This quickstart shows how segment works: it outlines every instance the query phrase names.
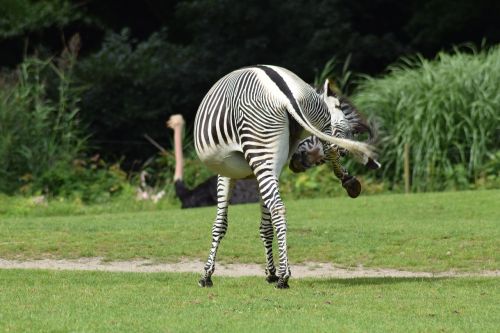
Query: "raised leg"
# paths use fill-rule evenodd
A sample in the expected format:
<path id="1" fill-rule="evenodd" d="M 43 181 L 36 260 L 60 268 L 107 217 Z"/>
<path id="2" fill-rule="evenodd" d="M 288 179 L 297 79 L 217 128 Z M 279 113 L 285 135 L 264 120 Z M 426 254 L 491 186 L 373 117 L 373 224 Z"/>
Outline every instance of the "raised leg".
<path id="1" fill-rule="evenodd" d="M 343 186 L 351 198 L 355 198 L 358 197 L 361 191 L 361 185 L 357 179 L 353 176 L 349 174 L 347 170 L 341 165 L 340 160 L 340 152 L 336 148 L 329 145 L 331 147 L 325 151 L 325 158 L 328 163 L 333 170 L 337 178 L 341 180 Z M 324 147 L 326 145 L 323 143 Z"/>
<path id="2" fill-rule="evenodd" d="M 261 200 L 261 217 L 260 232 L 260 236 L 264 244 L 266 260 L 266 281 L 270 283 L 277 282 L 278 278 L 276 275 L 276 270 L 273 257 L 273 251 L 272 247 L 274 235 L 274 232 L 271 219 L 271 215 L 268 209 L 265 204 Z"/>
<path id="3" fill-rule="evenodd" d="M 218 247 L 227 230 L 228 222 L 227 217 L 228 205 L 232 188 L 234 185 L 234 181 L 226 177 L 219 176 L 218 175 L 217 192 L 217 214 L 212 229 L 212 240 L 211 249 L 205 267 L 205 273 L 199 281 L 199 285 L 202 287 L 210 287 L 213 285 L 211 277 L 215 269 L 215 261 Z"/>
<path id="4" fill-rule="evenodd" d="M 334 145 L 322 143 L 316 136 L 310 136 L 301 141 L 290 160 L 289 166 L 292 171 L 297 173 L 302 172 L 316 165 L 319 165 L 328 162 L 329 165 L 338 179 L 341 180 L 343 186 L 350 197 L 355 198 L 361 193 L 361 186 L 359 182 L 354 176 L 350 175 L 346 169 L 340 164 L 340 158 L 344 152 Z M 372 160 L 371 167 L 372 164 L 376 166 L 375 161 Z"/>

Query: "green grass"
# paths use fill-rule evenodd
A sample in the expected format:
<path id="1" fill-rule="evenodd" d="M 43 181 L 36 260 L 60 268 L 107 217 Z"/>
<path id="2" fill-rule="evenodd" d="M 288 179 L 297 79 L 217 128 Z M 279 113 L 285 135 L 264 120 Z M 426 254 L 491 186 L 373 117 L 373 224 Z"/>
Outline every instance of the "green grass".
<path id="1" fill-rule="evenodd" d="M 499 269 L 500 255 L 500 225 L 500 190 L 436 193 L 425 194 L 365 196 L 354 200 L 347 198 L 319 199 L 286 202 L 289 225 L 289 256 L 292 263 L 308 261 L 331 262 L 347 266 L 383 267 L 421 271 L 443 271 L 453 269 L 464 271 L 477 271 L 485 269 Z M 135 258 L 146 258 L 158 261 L 177 261 L 181 258 L 205 259 L 209 251 L 211 226 L 215 211 L 214 207 L 187 210 L 173 209 L 150 212 L 128 212 L 109 214 L 74 216 L 28 217 L 0 217 L 0 259 L 103 257 L 107 260 L 118 260 Z M 258 234 L 259 216 L 258 204 L 230 207 L 229 230 L 220 247 L 218 259 L 224 262 L 264 262 L 263 247 Z"/>
<path id="2" fill-rule="evenodd" d="M 131 186 L 126 186 L 122 193 L 102 203 L 85 203 L 78 197 L 72 199 L 61 197 L 50 199 L 48 202 L 40 204 L 35 202 L 38 197 L 10 196 L 0 193 L 0 219 L 8 217 L 46 217 L 75 215 L 92 215 L 116 213 L 129 212 L 149 212 L 170 209 L 178 209 L 180 206 L 180 202 L 177 198 L 173 199 L 173 194 L 167 193 L 168 197 L 155 203 L 150 200 L 136 200 L 135 189 Z"/>
<path id="3" fill-rule="evenodd" d="M 330 279 L 314 279 L 294 280 L 290 290 L 278 290 L 265 282 L 263 278 L 218 278 L 213 288 L 199 288 L 196 284 L 198 275 L 157 273 L 153 274 L 56 271 L 0 270 L 0 332 L 177 332 L 211 331 L 216 332 L 389 332 L 497 332 L 500 325 L 499 313 L 500 303 L 498 279 L 489 278 L 419 279 L 414 278 Z"/>
<path id="4" fill-rule="evenodd" d="M 498 278 L 368 278 L 342 279 L 292 279 L 290 290 L 277 290 L 262 277 L 230 278 L 214 276 L 214 288 L 197 288 L 198 274 L 162 273 L 117 273 L 70 271 L 0 270 L 0 332 L 70 332 L 191 332 L 195 331 L 248 332 L 290 331 L 297 332 L 496 332 L 500 326 L 500 298 Z M 355 199 L 341 198 L 286 201 L 289 223 L 289 254 L 292 262 L 311 261 L 329 261 L 347 266 L 362 264 L 366 266 L 435 271 L 454 269 L 468 271 L 499 269 L 500 227 L 499 215 L 500 190 L 484 191 L 372 196 Z M 0 216 L 0 258 L 76 258 L 84 256 L 101 256 L 109 260 L 139 258 L 148 258 L 159 261 L 176 261 L 180 258 L 205 259 L 209 248 L 211 223 L 215 214 L 214 207 L 188 210 L 170 209 L 156 211 L 50 216 Z M 259 205 L 231 206 L 229 232 L 221 246 L 219 259 L 226 262 L 263 262 L 263 250 L 258 234 Z"/>

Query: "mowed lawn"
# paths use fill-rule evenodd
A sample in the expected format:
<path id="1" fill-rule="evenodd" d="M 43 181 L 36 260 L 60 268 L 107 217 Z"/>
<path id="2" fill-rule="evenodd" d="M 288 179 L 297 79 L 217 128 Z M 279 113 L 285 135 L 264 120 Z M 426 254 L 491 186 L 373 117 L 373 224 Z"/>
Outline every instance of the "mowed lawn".
<path id="1" fill-rule="evenodd" d="M 362 196 L 356 199 L 339 198 L 287 201 L 289 258 L 293 264 L 308 261 L 330 262 L 347 267 L 359 266 L 392 268 L 419 271 L 442 271 L 451 270 L 474 271 L 500 269 L 500 190 L 434 193 L 425 194 Z M 94 215 L 31 217 L 0 217 L 0 258 L 12 259 L 102 257 L 106 260 L 146 259 L 175 262 L 181 259 L 206 259 L 211 241 L 211 229 L 215 207 L 188 210 L 174 209 L 151 212 L 128 212 Z M 230 206 L 228 232 L 220 247 L 218 258 L 221 262 L 264 263 L 263 246 L 259 237 L 259 208 L 257 204 Z"/>
<path id="2" fill-rule="evenodd" d="M 163 273 L 126 273 L 0 269 L 0 332 L 340 332 L 497 332 L 500 325 L 500 279 L 493 277 L 447 278 L 405 278 L 291 279 L 289 290 L 278 290 L 264 281 L 264 277 L 227 278 L 215 275 L 213 288 L 198 288 L 199 274 Z M 500 191 L 483 191 L 361 197 L 355 200 L 344 198 L 288 201 L 290 258 L 292 262 L 316 261 L 337 263 L 346 266 L 383 267 L 419 271 L 440 271 L 453 270 L 474 272 L 499 269 Z M 0 258 L 11 259 L 102 257 L 108 260 L 146 258 L 158 261 L 178 261 L 182 259 L 205 259 L 210 243 L 210 229 L 215 212 L 213 208 L 186 210 L 175 209 L 153 212 L 124 212 L 117 214 L 35 217 L 0 217 Z M 231 206 L 229 233 L 221 245 L 219 259 L 226 262 L 263 262 L 263 249 L 258 235 L 259 205 Z"/>
<path id="3" fill-rule="evenodd" d="M 219 277 L 213 288 L 199 288 L 195 283 L 199 276 L 194 274 L 166 273 L 120 273 L 17 270 L 0 270 L 0 331 L 7 332 L 476 332 L 497 332 L 500 325 L 500 307 L 499 280 L 495 278 L 418 278 L 296 279 L 291 283 L 291 290 L 278 290 L 258 277 L 230 278 Z"/>

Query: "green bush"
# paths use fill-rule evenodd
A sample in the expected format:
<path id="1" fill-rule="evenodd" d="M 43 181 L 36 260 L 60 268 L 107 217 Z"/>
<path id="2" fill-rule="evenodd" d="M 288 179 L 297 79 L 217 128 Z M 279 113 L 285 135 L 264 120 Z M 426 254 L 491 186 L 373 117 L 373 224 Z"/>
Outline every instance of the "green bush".
<path id="1" fill-rule="evenodd" d="M 15 72 L 2 75 L 0 94 L 0 161 L 0 192 L 11 194 L 37 195 L 42 194 L 46 197 L 64 197 L 85 202 L 99 203 L 107 201 L 110 197 L 122 192 L 127 187 L 128 180 L 126 174 L 120 169 L 119 164 L 109 165 L 97 156 L 86 158 L 87 136 L 79 118 L 79 105 L 81 90 L 73 87 L 73 70 L 79 45 L 78 36 L 70 40 L 70 46 L 56 59 L 43 61 L 36 58 L 26 59 Z"/>
<path id="2" fill-rule="evenodd" d="M 69 0 L 46 0 L 42 1 L 26 0 L 0 0 L 1 11 L 0 24 L 0 37 L 26 36 L 27 34 L 42 30 L 53 26 L 62 27 L 82 17 L 81 12 L 75 10 L 75 6 L 71 4 Z"/>
<path id="3" fill-rule="evenodd" d="M 37 186 L 29 189 L 34 192 L 44 190 L 48 186 L 50 191 L 51 185 L 39 181 L 44 174 L 63 165 L 69 166 L 82 152 L 85 146 L 86 139 L 79 122 L 77 105 L 79 100 L 78 91 L 70 89 L 72 63 L 74 59 L 68 56 L 65 63 L 61 62 L 59 68 L 51 61 L 43 61 L 36 59 L 26 59 L 20 66 L 14 78 L 6 82 L 4 79 L 0 91 L 0 161 L 0 191 L 7 193 L 16 192 L 28 179 L 34 179 Z M 50 84 L 55 84 L 53 98 L 48 97 L 48 92 Z"/>
<path id="4" fill-rule="evenodd" d="M 60 197 L 79 200 L 85 203 L 103 203 L 109 201 L 110 198 L 119 194 L 128 186 L 128 181 L 126 173 L 121 170 L 119 164 L 108 165 L 102 160 L 97 155 L 89 159 L 75 159 L 69 164 L 62 161 L 55 163 L 53 166 L 38 177 L 31 179 L 25 179 L 26 183 L 23 187 L 24 192 L 28 194 L 34 192 L 33 189 L 41 189 L 52 197 Z"/>
<path id="5" fill-rule="evenodd" d="M 493 154 L 488 154 L 488 159 L 483 168 L 480 174 L 479 178 L 477 178 L 475 183 L 476 187 L 489 189 L 496 188 L 500 188 L 500 149 Z"/>
<path id="6" fill-rule="evenodd" d="M 400 187 L 403 181 L 404 147 L 408 143 L 410 150 L 411 185 L 412 191 L 419 191 L 469 188 L 482 179 L 488 178 L 487 169 L 488 161 L 500 150 L 500 95 L 498 90 L 500 82 L 500 46 L 478 52 L 473 49 L 461 50 L 456 49 L 453 54 L 440 53 L 435 60 L 427 60 L 420 57 L 402 59 L 397 65 L 391 67 L 386 75 L 380 78 L 367 78 L 361 82 L 353 99 L 358 108 L 369 115 L 379 123 L 380 142 L 378 144 L 382 166 L 379 175 L 389 182 L 394 189 Z"/>
<path id="7" fill-rule="evenodd" d="M 310 169 L 303 173 L 295 174 L 286 167 L 283 171 L 280 177 L 280 191 L 283 197 L 294 199 L 307 198 L 330 197 L 347 196 L 346 191 L 342 186 L 340 181 L 329 168 L 326 164 Z M 373 194 L 380 193 L 387 190 L 384 182 L 359 174 L 354 174 L 361 184 L 363 194 Z"/>

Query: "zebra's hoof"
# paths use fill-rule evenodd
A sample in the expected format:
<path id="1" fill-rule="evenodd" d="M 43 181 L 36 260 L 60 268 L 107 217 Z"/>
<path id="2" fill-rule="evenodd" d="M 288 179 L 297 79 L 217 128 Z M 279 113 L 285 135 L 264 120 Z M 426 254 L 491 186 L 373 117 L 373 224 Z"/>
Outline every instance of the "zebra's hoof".
<path id="1" fill-rule="evenodd" d="M 289 288 L 288 279 L 285 280 L 284 278 L 278 278 L 278 283 L 277 281 L 276 288 L 279 289 L 287 289 Z"/>
<path id="2" fill-rule="evenodd" d="M 278 276 L 277 276 L 274 274 L 270 275 L 267 275 L 266 280 L 269 283 L 274 283 L 278 281 L 279 280 Z"/>
<path id="3" fill-rule="evenodd" d="M 358 197 L 361 191 L 361 185 L 357 179 L 353 176 L 347 176 L 346 178 L 342 180 L 342 185 L 346 190 L 348 194 L 351 198 L 355 198 Z"/>
<path id="4" fill-rule="evenodd" d="M 213 283 L 210 277 L 206 277 L 199 280 L 198 285 L 201 287 L 212 287 L 213 285 Z"/>

